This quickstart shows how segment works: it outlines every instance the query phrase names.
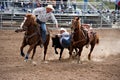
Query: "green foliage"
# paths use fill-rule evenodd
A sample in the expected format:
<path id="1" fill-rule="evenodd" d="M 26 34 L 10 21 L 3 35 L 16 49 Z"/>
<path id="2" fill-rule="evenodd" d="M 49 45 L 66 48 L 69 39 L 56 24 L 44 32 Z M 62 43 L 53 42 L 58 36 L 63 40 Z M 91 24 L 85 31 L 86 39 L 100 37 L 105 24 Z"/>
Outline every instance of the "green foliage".
<path id="1" fill-rule="evenodd" d="M 114 9 L 115 7 L 115 3 L 113 2 L 100 0 L 87 0 L 90 2 L 97 2 L 95 1 L 99 2 L 98 1 L 102 2 L 111 9 Z M 83 0 L 77 0 L 78 2 L 81 1 L 85 1 Z"/>
<path id="2" fill-rule="evenodd" d="M 115 7 L 115 3 L 113 2 L 109 2 L 105 1 L 104 4 L 108 6 L 110 9 L 114 9 Z"/>

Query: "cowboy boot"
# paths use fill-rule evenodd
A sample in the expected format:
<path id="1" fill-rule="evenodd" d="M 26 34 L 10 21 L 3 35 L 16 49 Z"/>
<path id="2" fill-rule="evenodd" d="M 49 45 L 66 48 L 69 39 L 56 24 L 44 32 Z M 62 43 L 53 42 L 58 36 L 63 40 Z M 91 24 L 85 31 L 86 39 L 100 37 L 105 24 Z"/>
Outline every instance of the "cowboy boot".
<path id="1" fill-rule="evenodd" d="M 41 41 L 40 47 L 43 48 L 44 46 L 43 41 Z"/>

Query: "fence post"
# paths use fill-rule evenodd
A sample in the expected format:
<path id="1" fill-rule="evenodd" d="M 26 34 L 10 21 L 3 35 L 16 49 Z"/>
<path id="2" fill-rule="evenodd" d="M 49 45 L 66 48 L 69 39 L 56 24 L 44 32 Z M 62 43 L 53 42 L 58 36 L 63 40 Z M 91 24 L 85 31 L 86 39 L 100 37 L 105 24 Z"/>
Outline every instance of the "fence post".
<path id="1" fill-rule="evenodd" d="M 100 12 L 101 22 L 100 27 L 102 28 L 103 23 L 102 22 L 102 16 L 103 4 L 103 0 L 101 3 L 101 7 Z"/>
<path id="2" fill-rule="evenodd" d="M 2 18 L 2 12 L 1 10 L 0 22 L 0 28 L 2 28 L 2 21 L 3 23 Z"/>
<path id="3" fill-rule="evenodd" d="M 102 28 L 102 13 L 100 11 L 100 17 L 101 19 L 100 24 L 100 28 Z"/>

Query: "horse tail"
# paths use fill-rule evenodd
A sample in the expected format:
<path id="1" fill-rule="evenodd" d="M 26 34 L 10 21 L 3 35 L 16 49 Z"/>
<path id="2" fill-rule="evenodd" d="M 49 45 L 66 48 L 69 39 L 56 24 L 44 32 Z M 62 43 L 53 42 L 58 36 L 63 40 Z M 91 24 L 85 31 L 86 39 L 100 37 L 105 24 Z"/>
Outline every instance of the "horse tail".
<path id="1" fill-rule="evenodd" d="M 99 37 L 96 33 L 95 36 L 96 44 L 99 44 Z"/>

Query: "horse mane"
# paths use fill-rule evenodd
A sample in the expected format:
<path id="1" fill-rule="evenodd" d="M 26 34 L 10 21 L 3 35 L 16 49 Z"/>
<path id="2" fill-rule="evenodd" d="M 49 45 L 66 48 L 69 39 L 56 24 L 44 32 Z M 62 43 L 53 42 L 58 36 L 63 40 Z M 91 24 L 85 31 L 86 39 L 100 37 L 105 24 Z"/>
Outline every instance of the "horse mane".
<path id="1" fill-rule="evenodd" d="M 33 14 L 28 13 L 24 16 L 26 17 L 30 20 L 29 21 L 28 23 L 32 23 L 29 25 L 37 27 L 38 23 L 37 25 L 36 18 Z"/>
<path id="2" fill-rule="evenodd" d="M 78 16 L 77 19 L 76 19 L 78 23 L 77 26 L 77 28 L 81 29 L 81 25 L 80 18 Z"/>
<path id="3" fill-rule="evenodd" d="M 77 29 L 77 30 L 81 29 L 81 25 L 80 18 L 78 17 L 74 17 L 74 19 L 72 21 L 72 28 Z"/>
<path id="4" fill-rule="evenodd" d="M 79 17 L 75 17 L 75 19 L 77 23 L 77 24 L 76 28 L 81 29 L 81 25 L 80 18 Z"/>

